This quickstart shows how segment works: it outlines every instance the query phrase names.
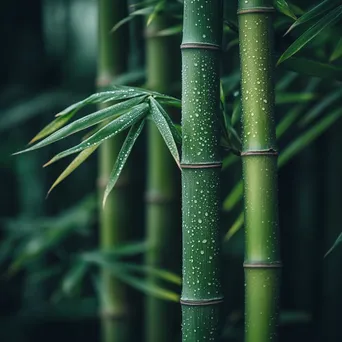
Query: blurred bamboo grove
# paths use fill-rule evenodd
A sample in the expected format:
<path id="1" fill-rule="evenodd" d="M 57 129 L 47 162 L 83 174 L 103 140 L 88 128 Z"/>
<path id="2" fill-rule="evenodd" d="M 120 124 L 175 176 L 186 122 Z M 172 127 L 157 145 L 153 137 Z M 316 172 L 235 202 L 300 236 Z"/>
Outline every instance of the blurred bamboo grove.
<path id="1" fill-rule="evenodd" d="M 342 195 L 340 150 L 342 146 L 342 74 L 341 1 L 274 0 L 223 1 L 215 0 L 31 0 L 2 3 L 0 32 L 5 43 L 1 56 L 0 130 L 2 138 L 0 153 L 2 181 L 0 247 L 0 340 L 17 342 L 74 340 L 110 342 L 141 341 L 226 341 L 239 342 L 300 341 L 335 342 L 342 340 L 340 324 L 342 313 L 342 229 L 340 223 Z M 64 160 L 45 169 L 40 166 L 60 159 Z M 26 147 L 33 152 L 11 156 Z"/>

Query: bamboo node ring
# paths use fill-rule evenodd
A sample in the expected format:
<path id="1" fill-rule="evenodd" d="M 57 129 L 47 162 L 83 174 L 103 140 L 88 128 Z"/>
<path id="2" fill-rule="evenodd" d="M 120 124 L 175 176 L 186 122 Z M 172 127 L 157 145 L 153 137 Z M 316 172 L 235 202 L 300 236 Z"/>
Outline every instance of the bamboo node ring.
<path id="1" fill-rule="evenodd" d="M 181 305 L 190 306 L 203 306 L 216 305 L 221 303 L 225 300 L 224 299 L 223 297 L 219 297 L 221 298 L 198 300 L 187 300 L 181 299 L 180 301 Z"/>
<path id="2" fill-rule="evenodd" d="M 243 265 L 244 268 L 278 268 L 282 268 L 282 263 L 278 261 L 276 262 L 264 262 L 250 263 L 246 263 L 246 261 Z"/>
<path id="3" fill-rule="evenodd" d="M 214 163 L 202 163 L 190 164 L 184 163 L 180 164 L 182 170 L 183 169 L 199 169 L 216 168 L 221 168 L 222 166 L 222 162 L 218 162 Z"/>
<path id="4" fill-rule="evenodd" d="M 268 149 L 266 150 L 253 150 L 245 151 L 241 152 L 241 157 L 246 156 L 278 156 L 279 152 L 273 149 Z"/>
<path id="5" fill-rule="evenodd" d="M 179 47 L 182 49 L 199 49 L 212 50 L 221 51 L 221 46 L 219 45 L 208 43 L 184 43 Z"/>
<path id="6" fill-rule="evenodd" d="M 250 8 L 242 9 L 238 10 L 237 13 L 238 15 L 252 13 L 270 13 L 275 12 L 275 8 L 273 7 L 253 7 L 255 8 Z"/>

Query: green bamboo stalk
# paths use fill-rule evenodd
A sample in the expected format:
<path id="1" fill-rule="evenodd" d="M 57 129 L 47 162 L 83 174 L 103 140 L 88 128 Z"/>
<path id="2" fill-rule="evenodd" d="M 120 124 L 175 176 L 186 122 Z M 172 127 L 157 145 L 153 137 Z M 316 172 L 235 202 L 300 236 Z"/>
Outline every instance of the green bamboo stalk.
<path id="1" fill-rule="evenodd" d="M 127 35 L 122 30 L 111 34 L 110 32 L 113 26 L 127 15 L 127 2 L 122 0 L 99 0 L 99 38 L 98 75 L 97 86 L 102 87 L 108 85 L 121 73 L 126 70 L 127 60 Z M 102 338 L 103 342 L 128 341 L 129 328 L 127 322 L 127 317 L 129 313 L 126 286 L 113 276 L 110 271 L 102 269 L 101 290 Z M 125 168 L 116 187 L 108 197 L 105 208 L 100 210 L 100 246 L 102 250 L 111 249 L 124 241 L 129 227 L 129 193 L 127 189 L 129 182 L 129 171 Z M 123 140 L 122 135 L 103 143 L 100 149 L 99 158 L 99 195 L 102 203 L 103 192 Z"/>
<path id="2" fill-rule="evenodd" d="M 221 290 L 220 267 L 220 243 L 219 232 L 220 210 L 220 180 L 221 158 L 219 148 L 219 126 L 218 119 L 220 107 L 219 100 L 220 55 L 222 29 L 222 2 L 218 0 L 184 0 L 184 15 L 182 53 L 182 164 L 182 194 L 183 234 L 183 284 L 181 300 L 183 317 L 182 330 L 183 341 L 217 341 L 220 333 L 219 328 L 220 304 L 223 299 Z"/>
<path id="3" fill-rule="evenodd" d="M 281 264 L 278 237 L 277 163 L 276 136 L 274 117 L 273 44 L 272 11 L 274 11 L 271 0 L 240 0 L 238 13 L 239 17 L 239 23 L 243 120 L 243 149 L 242 153 L 244 185 L 245 209 L 245 260 L 244 264 L 245 272 L 245 342 L 260 342 L 275 341 L 277 324 L 278 308 L 278 300 Z"/>
<path id="4" fill-rule="evenodd" d="M 148 175 L 146 201 L 147 199 L 146 216 L 147 238 L 149 250 L 146 254 L 146 264 L 151 267 L 176 271 L 180 268 L 180 263 L 177 246 L 180 247 L 180 214 L 177 199 L 180 186 L 177 168 L 155 124 L 151 122 L 148 127 Z M 164 93 L 169 93 L 170 87 L 178 76 L 177 69 L 177 49 L 175 45 L 176 41 L 173 37 L 158 37 L 155 33 L 170 26 L 170 21 L 166 13 L 159 13 L 146 30 L 147 88 Z M 149 295 L 146 299 L 146 342 L 174 341 L 175 337 L 172 331 L 178 320 L 178 310 L 175 304 L 158 299 Z M 151 286 L 160 285 L 160 279 L 153 275 L 148 275 L 148 282 Z M 171 252 L 169 246 L 173 247 Z"/>

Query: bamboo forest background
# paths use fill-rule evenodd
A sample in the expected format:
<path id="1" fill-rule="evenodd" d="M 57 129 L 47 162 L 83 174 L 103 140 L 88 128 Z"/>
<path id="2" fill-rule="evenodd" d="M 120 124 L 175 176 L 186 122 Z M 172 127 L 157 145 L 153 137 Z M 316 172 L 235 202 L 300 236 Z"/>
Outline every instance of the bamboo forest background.
<path id="1" fill-rule="evenodd" d="M 68 164 L 62 162 L 45 170 L 41 167 L 52 156 L 78 142 L 72 137 L 33 153 L 11 156 L 22 148 L 64 108 L 89 96 L 102 86 L 111 83 L 140 87 L 180 98 L 181 90 L 180 50 L 182 25 L 182 1 L 127 1 L 111 1 L 121 4 L 121 11 L 105 19 L 103 40 L 121 36 L 121 43 L 112 45 L 116 53 L 99 66 L 98 60 L 103 52 L 99 47 L 98 20 L 98 2 L 93 0 L 20 0 L 1 3 L 0 33 L 3 43 L 0 61 L 1 204 L 0 209 L 0 340 L 17 342 L 74 340 L 111 342 L 122 341 L 180 341 L 181 243 L 181 207 L 180 174 L 156 127 L 148 122 L 134 148 L 112 197 L 109 201 L 123 218 L 109 218 L 105 210 L 100 216 L 103 178 L 106 149 L 93 155 L 46 197 L 48 190 Z M 342 174 L 342 90 L 342 26 L 338 25 L 326 27 L 295 55 L 275 68 L 276 100 L 275 115 L 279 156 L 279 226 L 283 267 L 280 295 L 279 341 L 342 341 L 342 247 L 337 244 L 341 240 Z M 242 185 L 242 167 L 240 159 L 224 145 L 221 178 L 222 216 L 220 228 L 224 302 L 221 341 L 243 341 L 244 327 L 244 247 Z M 240 147 L 241 119 L 239 50 L 237 12 L 237 1 L 226 0 L 224 4 L 224 29 L 221 74 L 221 93 L 230 129 L 228 136 L 238 151 Z M 284 35 L 295 20 L 317 4 L 307 0 L 293 0 L 287 8 L 287 2 L 275 1 L 275 54 L 277 58 L 301 35 L 314 27 L 311 20 Z M 117 219 L 123 229 L 114 236 L 100 229 L 99 222 Z M 312 19 L 315 23 L 332 8 L 341 16 L 341 2 L 330 0 L 325 10 Z M 172 108 L 169 112 L 176 123 L 180 123 L 180 110 Z M 109 258 L 105 253 L 109 245 L 115 245 Z M 161 105 L 153 100 L 151 107 Z M 127 15 L 130 20 L 120 23 Z M 108 33 L 117 24 L 116 31 Z"/>

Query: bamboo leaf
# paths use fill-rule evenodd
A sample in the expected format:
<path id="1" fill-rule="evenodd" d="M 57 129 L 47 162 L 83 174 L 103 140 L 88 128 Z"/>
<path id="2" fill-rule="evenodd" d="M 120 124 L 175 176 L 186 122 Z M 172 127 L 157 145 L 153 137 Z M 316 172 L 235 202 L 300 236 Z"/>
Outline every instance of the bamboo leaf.
<path id="1" fill-rule="evenodd" d="M 160 109 L 156 100 L 152 97 L 150 97 L 151 117 L 157 127 L 165 142 L 177 164 L 180 168 L 180 159 L 178 149 L 174 138 L 173 133 L 175 133 L 176 129 L 171 129 L 169 125 L 170 121 L 166 119 Z"/>
<path id="2" fill-rule="evenodd" d="M 98 124 L 108 119 L 117 117 L 133 108 L 144 100 L 144 96 L 140 97 L 134 98 L 102 109 L 96 112 L 79 119 L 60 129 L 59 130 L 43 140 L 27 149 L 17 153 L 18 154 L 27 152 L 44 147 L 68 136 L 90 127 Z"/>
<path id="3" fill-rule="evenodd" d="M 340 89 L 336 89 L 338 90 L 334 92 L 331 94 L 326 95 L 328 96 L 323 97 L 321 101 L 318 102 L 316 106 L 311 109 L 303 118 L 299 123 L 300 126 L 304 126 L 310 123 L 320 115 L 324 110 L 335 102 L 341 99 L 342 94 L 342 90 Z"/>
<path id="4" fill-rule="evenodd" d="M 318 16 L 323 15 L 324 13 L 337 6 L 340 2 L 339 0 L 325 0 L 314 7 L 310 10 L 304 14 L 294 22 L 284 35 L 286 35 L 296 27 L 317 17 Z"/>
<path id="5" fill-rule="evenodd" d="M 117 30 L 123 25 L 127 23 L 133 19 L 137 16 L 143 16 L 148 15 L 152 13 L 154 8 L 153 6 L 147 6 L 149 7 L 142 8 L 132 12 L 125 18 L 121 20 L 111 29 L 111 33 L 113 33 Z"/>
<path id="6" fill-rule="evenodd" d="M 31 144 L 39 140 L 40 140 L 56 131 L 62 127 L 73 117 L 74 113 L 75 112 L 71 112 L 66 115 L 57 118 L 42 129 L 29 143 L 30 144 Z"/>
<path id="7" fill-rule="evenodd" d="M 79 166 L 96 150 L 98 146 L 94 146 L 89 148 L 82 151 L 68 166 L 61 174 L 56 180 L 50 188 L 48 192 L 48 196 L 54 188 L 59 184 L 67 177 Z"/>
<path id="8" fill-rule="evenodd" d="M 176 25 L 159 31 L 155 34 L 155 36 L 162 37 L 172 36 L 181 33 L 183 29 L 183 26 L 181 25 Z"/>
<path id="9" fill-rule="evenodd" d="M 123 115 L 106 125 L 90 137 L 79 144 L 69 149 L 58 154 L 49 161 L 45 166 L 49 165 L 65 157 L 83 150 L 90 147 L 100 145 L 104 141 L 112 137 L 133 125 L 145 116 L 148 110 L 148 103 L 142 103 Z"/>
<path id="10" fill-rule="evenodd" d="M 339 20 L 342 13 L 342 4 L 334 10 L 330 12 L 318 21 L 306 31 L 293 43 L 290 46 L 282 55 L 276 64 L 278 65 L 296 53 L 301 49 L 314 38 L 324 29 L 333 25 Z"/>
<path id="11" fill-rule="evenodd" d="M 228 196 L 226 198 L 223 205 L 223 209 L 227 211 L 229 211 L 233 209 L 238 202 L 242 199 L 243 193 L 243 183 L 241 179 L 235 186 Z"/>
<path id="12" fill-rule="evenodd" d="M 136 241 L 138 242 L 123 243 L 114 247 L 110 249 L 106 249 L 105 251 L 101 250 L 97 250 L 89 252 L 84 253 L 81 255 L 81 259 L 88 262 L 93 262 L 98 263 L 102 260 L 106 260 L 106 261 L 110 262 L 114 259 L 116 259 L 135 256 L 143 253 L 148 250 L 148 244 L 144 241 Z"/>
<path id="13" fill-rule="evenodd" d="M 276 131 L 277 139 L 280 139 L 282 136 L 288 129 L 297 119 L 302 113 L 306 108 L 308 104 L 307 102 L 303 102 L 305 103 L 301 103 L 296 106 L 292 107 L 282 119 L 279 123 L 276 128 Z M 309 93 L 315 90 L 318 86 L 320 82 L 320 80 L 316 78 L 314 78 L 309 80 L 308 85 L 304 88 L 304 92 L 309 92 Z"/>
<path id="14" fill-rule="evenodd" d="M 109 177 L 109 180 L 104 193 L 103 203 L 103 207 L 104 207 L 108 196 L 114 187 L 129 156 L 132 149 L 144 126 L 145 121 L 144 119 L 139 123 L 137 123 L 132 126 L 127 136 L 117 157 L 116 161 Z"/>
<path id="15" fill-rule="evenodd" d="M 284 0 L 274 0 L 274 5 L 277 10 L 287 16 L 291 18 L 296 20 L 297 18 L 295 14 L 292 10 L 288 3 Z"/>
<path id="16" fill-rule="evenodd" d="M 86 273 L 88 269 L 88 267 L 86 263 L 82 262 L 76 262 L 68 272 L 64 278 L 62 284 L 62 290 L 65 294 L 70 296 L 74 294 L 75 290 L 80 284 Z"/>
<path id="17" fill-rule="evenodd" d="M 122 263 L 123 267 L 127 270 L 134 271 L 140 273 L 152 275 L 157 277 L 163 280 L 177 285 L 181 285 L 181 277 L 178 275 L 172 272 L 165 270 L 147 266 L 143 265 L 139 265 L 131 263 Z"/>
<path id="18" fill-rule="evenodd" d="M 176 126 L 173 122 L 170 117 L 158 101 L 153 102 L 155 103 L 155 104 L 158 108 L 160 112 L 163 116 L 167 122 L 168 125 L 171 131 L 172 135 L 174 139 L 177 144 L 181 144 L 182 143 L 182 139 L 181 132 Z"/>
<path id="19" fill-rule="evenodd" d="M 295 103 L 299 103 L 311 101 L 317 97 L 317 95 L 313 93 L 308 93 L 303 92 L 299 93 L 277 93 L 276 96 L 276 100 L 275 100 L 277 105 L 284 104 Z"/>
<path id="20" fill-rule="evenodd" d="M 326 253 L 324 256 L 324 258 L 328 256 L 342 241 L 342 233 L 341 233 L 336 240 L 333 245 Z"/>
<path id="21" fill-rule="evenodd" d="M 331 56 L 329 61 L 331 62 L 342 57 L 342 38 L 340 38 L 339 41 L 336 46 Z"/>
<path id="22" fill-rule="evenodd" d="M 140 267 L 136 265 L 129 263 L 118 262 L 110 261 L 104 257 L 101 253 L 95 254 L 88 254 L 83 255 L 83 259 L 87 262 L 94 263 L 112 272 L 114 277 L 119 279 L 133 287 L 147 294 L 150 294 L 159 298 L 162 299 L 174 301 L 179 301 L 179 296 L 177 293 L 173 292 L 161 287 L 154 284 L 149 283 L 142 279 L 131 275 L 127 272 L 132 271 L 137 271 L 146 273 L 152 273 L 164 279 L 173 282 L 178 281 L 177 276 L 173 275 L 166 271 L 154 269 L 153 271 L 147 267 Z"/>
<path id="23" fill-rule="evenodd" d="M 146 294 L 151 295 L 164 300 L 176 302 L 179 302 L 180 297 L 179 294 L 161 287 L 154 284 L 149 283 L 139 278 L 130 275 L 122 271 L 113 273 L 117 276 L 118 280 L 119 279 L 133 287 L 141 291 Z"/>
<path id="24" fill-rule="evenodd" d="M 70 106 L 65 109 L 56 115 L 57 117 L 69 114 L 69 113 L 74 111 L 78 111 L 87 105 L 92 104 L 105 103 L 111 101 L 124 101 L 138 96 L 150 94 L 147 91 L 136 87 L 130 87 L 117 85 L 115 86 L 111 86 L 111 90 L 101 92 L 90 95 L 89 97 Z"/>
<path id="25" fill-rule="evenodd" d="M 321 62 L 312 60 L 305 58 L 297 58 L 291 57 L 283 62 L 280 66 L 285 69 L 296 72 L 300 74 L 322 78 L 327 78 L 342 81 L 342 68 L 326 63 Z"/>
<path id="26" fill-rule="evenodd" d="M 224 158 L 223 162 L 222 169 L 223 170 L 227 169 L 230 165 L 232 165 L 241 159 L 239 158 L 235 155 L 234 154 L 230 154 L 230 155 L 225 158 Z"/>
<path id="27" fill-rule="evenodd" d="M 340 117 L 342 113 L 342 109 L 339 108 L 333 112 L 325 117 L 312 127 L 303 134 L 297 138 L 288 146 L 285 149 L 280 155 L 278 161 L 278 167 L 282 166 L 291 158 L 298 153 L 319 136 L 328 128 Z"/>
<path id="28" fill-rule="evenodd" d="M 147 22 L 146 26 L 149 26 L 154 19 L 155 19 L 158 14 L 165 6 L 165 0 L 161 0 L 155 5 L 153 10 L 151 14 L 149 16 L 147 20 Z"/>
<path id="29" fill-rule="evenodd" d="M 239 231 L 240 228 L 242 228 L 244 221 L 244 215 L 243 211 L 242 211 L 231 227 L 226 234 L 224 240 L 228 241 L 229 240 L 231 239 L 233 235 L 235 235 L 236 232 Z"/>

